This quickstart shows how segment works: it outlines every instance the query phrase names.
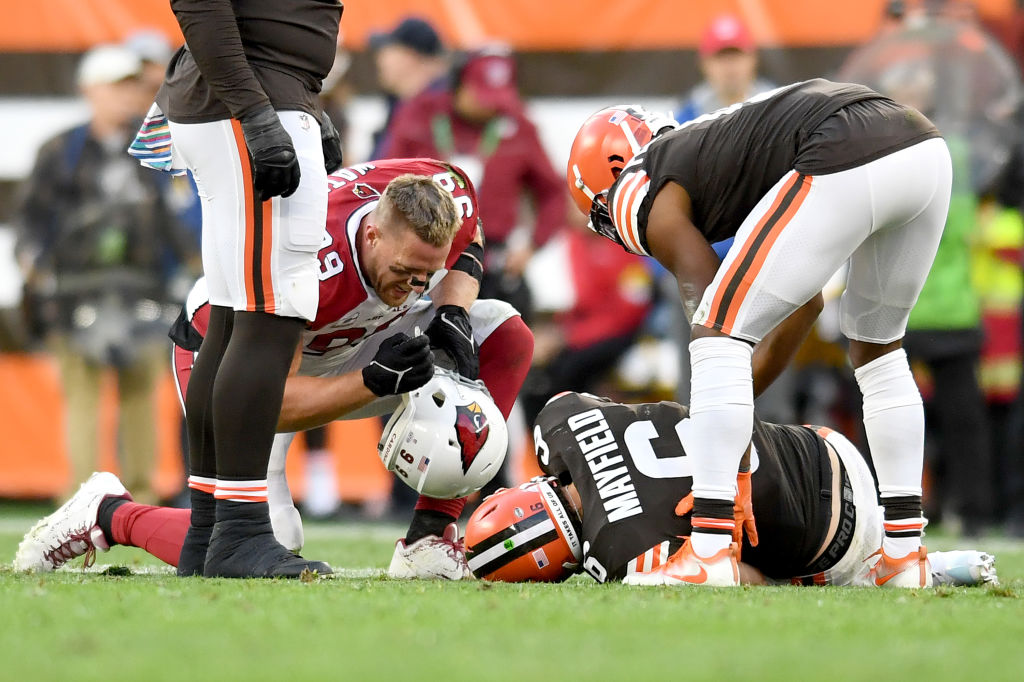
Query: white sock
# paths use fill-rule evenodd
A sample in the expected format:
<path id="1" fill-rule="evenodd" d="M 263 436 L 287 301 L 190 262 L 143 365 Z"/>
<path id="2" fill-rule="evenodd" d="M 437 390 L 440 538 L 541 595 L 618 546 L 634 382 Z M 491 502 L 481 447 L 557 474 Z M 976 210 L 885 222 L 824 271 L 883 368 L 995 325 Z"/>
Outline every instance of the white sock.
<path id="1" fill-rule="evenodd" d="M 882 497 L 921 495 L 924 439 L 924 416 L 921 396 L 912 376 L 905 352 L 901 348 L 885 355 L 855 370 L 855 377 L 863 395 L 863 416 L 867 437 L 879 484 L 879 491 Z"/>
<path id="2" fill-rule="evenodd" d="M 855 376 L 863 396 L 864 423 L 883 501 L 887 498 L 910 496 L 920 497 L 922 493 L 921 483 L 923 464 L 924 430 L 924 416 L 921 396 L 911 374 L 905 351 L 897 349 L 855 370 Z M 883 548 L 888 557 L 899 558 L 917 550 L 921 543 L 919 530 L 916 535 L 905 537 L 891 537 L 887 532 L 883 538 Z M 906 519 L 912 526 L 923 521 Z M 887 531 L 891 523 L 900 524 L 887 518 Z"/>
<path id="3" fill-rule="evenodd" d="M 691 391 L 690 426 L 687 430 L 685 448 L 693 467 L 693 493 L 695 498 L 732 501 L 736 493 L 736 478 L 740 461 L 750 441 L 753 425 L 752 346 L 744 341 L 726 337 L 703 337 L 689 343 L 691 366 Z M 699 556 L 709 556 L 728 546 L 732 535 L 701 532 L 695 530 L 690 537 L 693 548 Z"/>

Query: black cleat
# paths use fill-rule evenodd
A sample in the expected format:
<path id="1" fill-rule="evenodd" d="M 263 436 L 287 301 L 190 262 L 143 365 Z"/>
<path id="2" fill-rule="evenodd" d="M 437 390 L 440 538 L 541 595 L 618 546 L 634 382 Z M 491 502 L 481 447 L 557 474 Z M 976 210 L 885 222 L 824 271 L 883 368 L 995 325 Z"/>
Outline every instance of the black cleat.
<path id="1" fill-rule="evenodd" d="M 330 566 L 323 562 L 306 559 L 289 551 L 276 540 L 269 520 L 259 520 L 247 518 L 232 518 L 218 521 L 213 528 L 203 570 L 204 577 L 251 578 L 299 578 L 307 571 L 321 575 L 328 575 L 332 573 Z"/>
<path id="2" fill-rule="evenodd" d="M 177 568 L 177 576 L 182 577 L 203 576 L 206 556 L 213 528 L 212 526 L 199 527 L 190 525 L 180 553 Z"/>

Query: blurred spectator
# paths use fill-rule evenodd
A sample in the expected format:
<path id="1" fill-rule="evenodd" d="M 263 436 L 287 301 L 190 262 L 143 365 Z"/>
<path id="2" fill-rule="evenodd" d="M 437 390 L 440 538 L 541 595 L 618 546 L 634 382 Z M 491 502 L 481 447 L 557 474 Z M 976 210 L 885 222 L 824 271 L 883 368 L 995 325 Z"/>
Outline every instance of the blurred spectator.
<path id="1" fill-rule="evenodd" d="M 137 55 L 142 62 L 142 71 L 140 82 L 147 105 L 155 98 L 156 94 L 163 82 L 168 64 L 173 53 L 173 48 L 164 34 L 156 29 L 144 29 L 131 33 L 122 44 Z"/>
<path id="2" fill-rule="evenodd" d="M 643 260 L 625 251 L 587 228 L 585 217 L 577 211 L 569 211 L 572 225 L 555 236 L 528 267 L 527 278 L 536 293 L 537 304 L 547 312 L 532 324 L 535 340 L 533 367 L 522 392 L 527 424 L 532 424 L 540 410 L 552 395 L 566 390 L 604 393 L 600 387 L 608 373 L 636 340 L 650 307 L 653 280 Z"/>
<path id="3" fill-rule="evenodd" d="M 770 90 L 776 86 L 772 83 L 757 76 L 758 61 L 755 42 L 748 28 L 738 16 L 725 14 L 717 17 L 709 24 L 702 35 L 699 45 L 700 66 L 704 80 L 692 89 L 678 107 L 676 120 L 683 122 L 718 109 L 743 101 L 757 94 Z"/>
<path id="4" fill-rule="evenodd" d="M 517 91 L 515 65 L 511 54 L 500 47 L 467 54 L 454 69 L 451 88 L 442 91 L 425 93 L 404 105 L 393 122 L 391 140 L 384 153 L 388 157 L 434 157 L 455 163 L 469 175 L 477 189 L 486 242 L 484 279 L 479 297 L 508 300 L 527 317 L 531 301 L 521 276 L 534 249 L 544 244 L 565 222 L 567 211 L 565 183 L 553 168 L 541 144 L 536 127 L 527 117 Z M 532 216 L 522 216 L 523 198 L 533 199 Z"/>
<path id="5" fill-rule="evenodd" d="M 179 263 L 199 264 L 194 243 L 166 205 L 159 174 L 142 168 L 127 153 L 146 94 L 141 83 L 143 65 L 137 55 L 122 46 L 100 46 L 87 53 L 80 63 L 76 81 L 92 113 L 89 122 L 59 135 L 43 145 L 24 189 L 24 200 L 15 219 L 19 233 L 18 252 L 38 332 L 45 334 L 59 365 L 67 407 L 67 439 L 72 471 L 69 492 L 98 468 L 98 416 L 101 381 L 106 368 L 116 371 L 119 393 L 119 439 L 122 477 L 140 500 L 155 501 L 150 482 L 155 456 L 154 421 L 154 387 L 161 372 L 166 370 L 166 331 L 176 309 L 168 303 L 167 280 L 159 264 L 164 248 L 173 249 Z"/>
<path id="6" fill-rule="evenodd" d="M 387 102 L 387 115 L 384 126 L 374 135 L 370 160 L 384 158 L 395 115 L 402 104 L 422 93 L 444 89 L 447 85 L 448 63 L 443 44 L 435 28 L 427 21 L 418 17 L 407 17 L 398 23 L 391 31 L 372 35 L 370 39 L 370 46 L 374 51 L 379 83 L 385 94 Z"/>
<path id="7" fill-rule="evenodd" d="M 1024 295 L 1020 260 L 1024 243 L 1024 221 L 1019 210 L 998 205 L 993 201 L 986 201 L 981 212 L 973 262 L 976 287 L 980 295 L 983 327 L 985 332 L 981 356 L 981 386 L 985 396 L 992 439 L 994 507 L 999 513 L 997 520 L 1016 527 L 1015 534 L 1024 533 L 1024 454 L 1013 430 L 1013 423 L 1021 376 L 1021 306 Z"/>
<path id="8" fill-rule="evenodd" d="M 145 116 L 163 82 L 168 65 L 174 49 L 163 33 L 154 29 L 142 29 L 129 35 L 122 44 L 137 55 L 142 63 L 142 73 L 139 82 L 143 95 L 138 117 Z M 158 177 L 168 207 L 192 235 L 197 251 L 201 243 L 202 209 L 197 190 L 190 172 L 180 176 L 162 172 Z M 169 279 L 171 296 L 183 302 L 194 282 L 194 278 L 188 277 L 174 279 L 175 275 L 182 272 L 182 263 L 177 260 L 173 251 L 165 249 L 161 259 L 161 266 Z"/>

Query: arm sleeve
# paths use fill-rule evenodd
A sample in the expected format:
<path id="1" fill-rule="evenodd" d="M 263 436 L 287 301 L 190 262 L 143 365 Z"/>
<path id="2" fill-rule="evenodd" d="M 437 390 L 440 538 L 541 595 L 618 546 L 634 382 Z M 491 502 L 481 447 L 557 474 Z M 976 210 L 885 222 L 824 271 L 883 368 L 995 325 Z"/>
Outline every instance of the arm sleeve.
<path id="1" fill-rule="evenodd" d="M 192 55 L 201 73 L 218 98 L 228 109 L 232 116 L 237 119 L 253 110 L 270 104 L 270 100 L 263 90 L 246 58 L 232 5 L 231 0 L 171 0 L 171 6 Z"/>
<path id="2" fill-rule="evenodd" d="M 534 248 L 542 246 L 560 229 L 565 225 L 568 202 L 566 183 L 553 168 L 549 159 L 541 144 L 535 127 L 530 123 L 525 128 L 527 137 L 528 153 L 531 161 L 527 168 L 525 183 L 532 193 L 536 203 L 536 223 L 533 238 Z"/>

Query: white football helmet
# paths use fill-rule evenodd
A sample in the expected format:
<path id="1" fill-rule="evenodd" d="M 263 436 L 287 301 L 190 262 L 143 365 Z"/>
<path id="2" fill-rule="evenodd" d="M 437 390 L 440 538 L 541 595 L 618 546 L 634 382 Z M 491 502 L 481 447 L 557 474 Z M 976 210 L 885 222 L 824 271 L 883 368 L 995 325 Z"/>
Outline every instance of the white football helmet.
<path id="1" fill-rule="evenodd" d="M 497 474 L 506 455 L 508 440 L 507 428 L 503 416 L 481 381 L 471 381 L 449 370 L 436 367 L 434 377 L 422 387 L 402 396 L 402 403 L 387 423 L 378 445 L 378 453 L 385 467 L 418 492 L 429 497 L 447 499 L 463 497 L 479 490 Z"/>

